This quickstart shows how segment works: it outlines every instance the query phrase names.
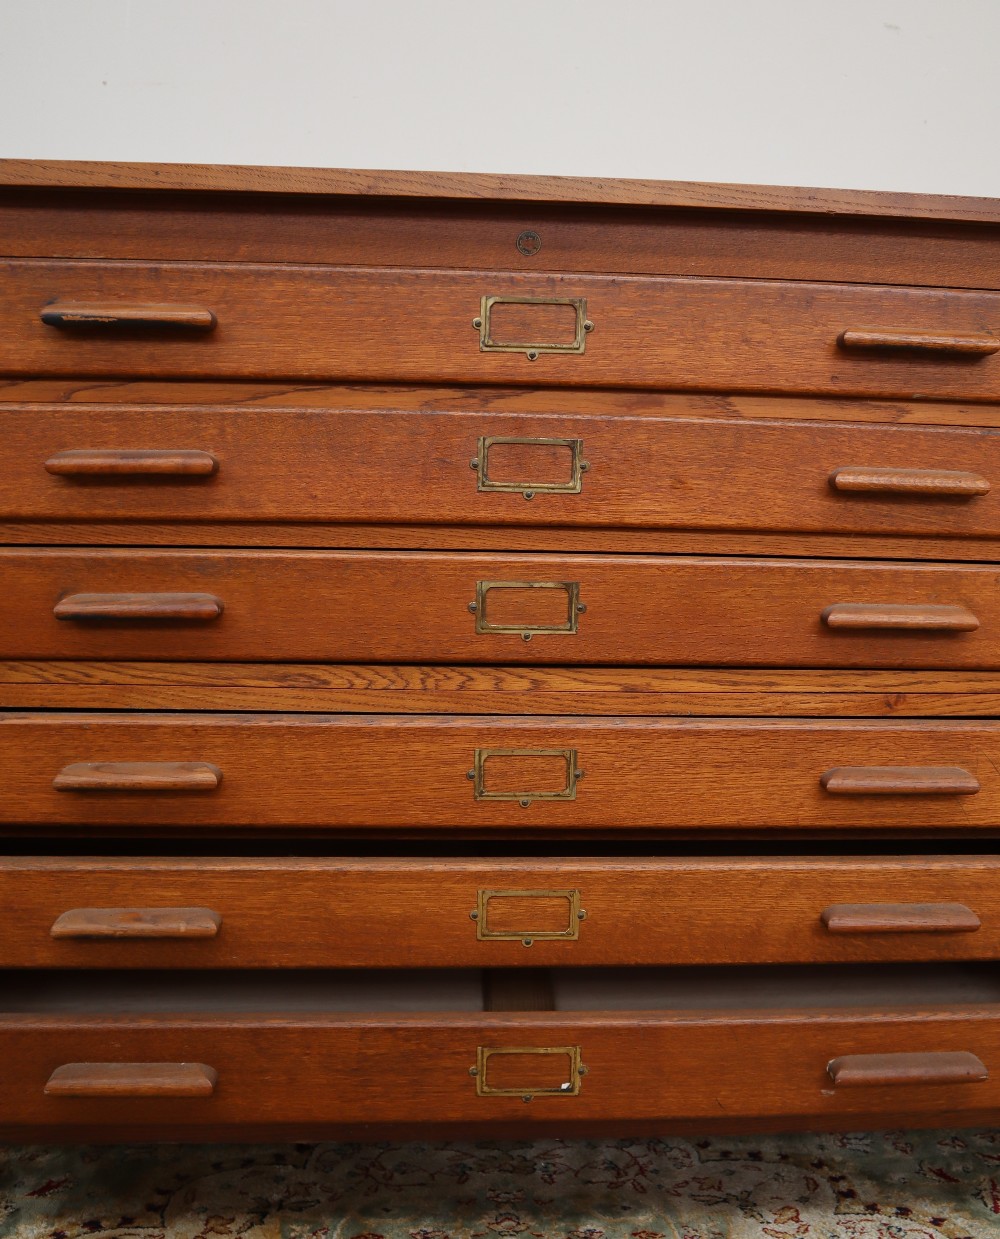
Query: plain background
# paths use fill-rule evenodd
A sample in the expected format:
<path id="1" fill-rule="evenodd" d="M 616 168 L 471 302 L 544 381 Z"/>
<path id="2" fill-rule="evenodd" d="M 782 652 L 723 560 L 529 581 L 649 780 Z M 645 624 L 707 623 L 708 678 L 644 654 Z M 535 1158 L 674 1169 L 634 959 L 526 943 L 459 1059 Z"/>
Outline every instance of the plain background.
<path id="1" fill-rule="evenodd" d="M 0 156 L 578 174 L 921 191 L 1000 197 L 1000 0 L 449 0 L 0 0 Z"/>

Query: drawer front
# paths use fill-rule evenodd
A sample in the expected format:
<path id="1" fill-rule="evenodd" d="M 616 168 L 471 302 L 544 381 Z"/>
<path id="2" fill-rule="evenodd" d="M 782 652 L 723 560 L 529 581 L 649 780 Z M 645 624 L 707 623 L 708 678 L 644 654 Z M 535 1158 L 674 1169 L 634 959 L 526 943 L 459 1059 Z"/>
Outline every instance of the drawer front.
<path id="1" fill-rule="evenodd" d="M 7 774 L 0 821 L 12 825 L 105 826 L 139 834 L 154 826 L 451 828 L 470 833 L 500 827 L 513 831 L 652 828 L 796 829 L 995 830 L 1000 812 L 1000 723 L 955 721 L 791 721 L 409 716 L 74 714 L 0 714 L 0 763 Z"/>
<path id="2" fill-rule="evenodd" d="M 272 859 L 0 858 L 0 904 L 6 912 L 0 935 L 0 967 L 121 968 L 428 967 L 802 963 L 1000 958 L 1000 859 L 993 857 L 844 857 L 831 858 L 670 858 L 530 860 L 490 859 Z"/>
<path id="3" fill-rule="evenodd" d="M 4 588 L 0 601 L 0 658 L 389 662 L 679 664 L 849 668 L 1000 668 L 1000 574 L 995 567 L 900 563 L 633 556 L 627 557 L 347 551 L 239 551 L 11 548 L 0 551 Z"/>
<path id="4" fill-rule="evenodd" d="M 711 279 L 590 276 L 529 276 L 510 273 L 173 263 L 163 264 L 21 260 L 4 264 L 0 306 L 6 328 L 0 371 L 13 375 L 48 374 L 477 382 L 526 385 L 571 384 L 679 389 L 780 390 L 848 395 L 990 399 L 1000 398 L 1000 297 L 997 293 L 897 287 Z"/>
<path id="5" fill-rule="evenodd" d="M 995 1005 L 924 1013 L 913 1010 L 613 1014 L 451 1014 L 435 1016 L 203 1017 L 3 1016 L 0 1020 L 0 1132 L 6 1136 L 46 1127 L 102 1132 L 154 1124 L 162 1140 L 184 1130 L 249 1123 L 297 1126 L 378 1123 L 572 1122 L 591 1118 L 622 1121 L 784 1117 L 799 1119 L 936 1120 L 941 1126 L 993 1120 L 1000 1111 L 1000 1015 Z M 827 1066 L 839 1058 L 896 1054 L 975 1056 L 991 1073 L 985 1081 L 834 1086 Z M 61 1085 L 67 1091 L 107 1063 L 122 1064 L 117 1074 L 138 1075 L 147 1094 L 103 1096 L 45 1093 Z M 190 1095 L 169 1095 L 169 1085 L 183 1065 Z M 135 1064 L 156 1065 L 136 1073 Z"/>
<path id="6" fill-rule="evenodd" d="M 0 477 L 0 518 L 49 520 L 292 521 L 530 525 L 549 522 L 564 526 L 980 536 L 1000 536 L 1000 507 L 991 486 L 1000 487 L 1000 432 L 978 429 L 680 418 L 286 409 L 94 407 L 22 406 L 3 410 L 4 468 Z"/>

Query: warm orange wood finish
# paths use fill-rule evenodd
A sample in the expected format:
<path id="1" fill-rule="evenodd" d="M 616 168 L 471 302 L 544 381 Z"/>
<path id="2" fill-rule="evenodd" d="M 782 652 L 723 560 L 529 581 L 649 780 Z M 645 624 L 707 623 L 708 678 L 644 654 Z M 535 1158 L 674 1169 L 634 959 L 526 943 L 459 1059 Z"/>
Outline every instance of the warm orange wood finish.
<path id="1" fill-rule="evenodd" d="M 301 551 L 173 551 L 5 549 L 0 554 L 5 590 L 0 598 L 0 656 L 10 658 L 446 662 L 762 665 L 893 668 L 1000 668 L 1000 603 L 993 568 L 986 566 L 734 559 Z M 822 622 L 826 608 L 843 604 L 887 607 L 962 607 L 978 619 L 978 631 L 841 630 Z M 198 595 L 200 623 L 156 617 L 154 605 L 133 619 L 59 618 L 57 608 L 90 609 L 72 600 L 95 595 L 92 614 L 110 610 L 105 594 L 187 596 L 195 587 L 212 592 Z"/>
<path id="2" fill-rule="evenodd" d="M 97 478 L 154 477 L 173 476 L 188 477 L 207 476 L 217 472 L 217 461 L 208 453 L 199 451 L 150 449 L 113 449 L 77 450 L 58 451 L 45 462 L 44 468 L 50 475 L 75 478 Z M 945 493 L 963 493 L 970 490 L 970 485 L 955 483 L 956 488 Z M 982 486 L 988 487 L 988 483 L 982 483 L 975 493 L 984 493 Z"/>
<path id="3" fill-rule="evenodd" d="M 116 1098 L 207 1097 L 214 1093 L 218 1075 L 213 1068 L 198 1063 L 69 1063 L 56 1068 L 45 1085 L 46 1096 L 77 1098 L 111 1097 Z"/>
<path id="4" fill-rule="evenodd" d="M 979 931 L 982 925 L 979 915 L 961 903 L 938 903 L 932 904 L 883 902 L 872 904 L 838 904 L 825 908 L 820 918 L 825 928 L 832 934 L 892 935 L 901 933 L 940 934 L 970 933 Z"/>
<path id="5" fill-rule="evenodd" d="M 264 858 L 10 857 L 0 859 L 0 904 L 5 908 L 0 967 L 111 968 L 514 967 L 600 965 L 815 963 L 1000 959 L 1000 859 L 994 856 L 675 857 L 640 855 L 629 857 L 380 857 Z M 565 899 L 504 892 L 578 892 L 576 937 L 548 937 L 571 926 Z M 491 892 L 484 923 L 474 918 L 483 892 Z"/>
<path id="6" fill-rule="evenodd" d="M 11 713 L 0 716 L 0 763 L 11 776 L 0 809 L 5 825 L 107 826 L 141 835 L 151 826 L 366 828 L 443 828 L 465 834 L 502 828 L 515 832 L 627 829 L 857 829 L 995 832 L 1000 805 L 1000 723 L 963 721 L 586 719 L 271 715 Z M 208 763 L 221 773 L 215 790 L 64 791 L 52 785 L 66 765 L 104 763 Z M 904 789 L 896 794 L 836 795 L 822 788 L 821 776 L 835 766 L 957 766 L 979 780 L 979 792 L 960 796 Z M 541 751 L 545 763 L 519 762 Z"/>
<path id="7" fill-rule="evenodd" d="M 1000 674 L 989 672 L 907 672 L 749 670 L 503 666 L 373 665 L 22 661 L 0 662 L 0 684 L 4 702 L 11 708 L 144 709 L 196 709 L 280 712 L 632 715 L 851 717 L 990 717 L 1000 713 Z"/>
<path id="8" fill-rule="evenodd" d="M 988 845 L 1000 829 L 1000 206 L 975 199 L 569 179 L 0 161 L 0 575 L 0 830 L 12 840 L 0 873 L 0 1139 L 136 1140 L 524 1134 L 984 1123 L 1000 1115 L 1000 862 Z"/>
<path id="9" fill-rule="evenodd" d="M 981 430 L 639 416 L 466 414 L 290 409 L 268 410 L 91 406 L 86 409 L 0 405 L 6 467 L 0 479 L 0 517 L 10 520 L 256 520 L 568 526 L 590 528 L 651 528 L 1000 537 L 1000 503 L 990 494 L 991 478 L 1000 482 L 1000 433 Z M 486 468 L 469 468 L 482 452 L 481 441 L 513 438 L 565 440 L 558 450 L 541 443 L 519 445 L 516 457 L 504 463 L 501 442 L 486 449 Z M 588 464 L 573 490 L 547 490 L 571 482 L 573 457 Z M 944 460 L 952 469 L 928 468 Z"/>
<path id="10" fill-rule="evenodd" d="M 289 384 L 276 381 L 241 382 L 229 381 L 117 380 L 100 383 L 98 406 L 93 383 L 67 376 L 0 381 L 0 407 L 34 404 L 93 407 L 95 416 L 106 406 L 120 410 L 120 405 L 180 409 L 196 404 L 208 415 L 223 406 L 284 410 L 295 408 L 341 410 L 451 412 L 473 414 L 564 414 L 571 399 L 574 413 L 592 413 L 613 416 L 879 423 L 922 426 L 963 426 L 1000 428 L 1000 404 L 907 400 L 895 401 L 730 392 L 701 393 L 626 389 L 472 386 L 410 385 L 362 382 Z"/>
<path id="11" fill-rule="evenodd" d="M 71 330 L 85 330 L 104 331 L 122 328 L 167 328 L 205 331 L 214 329 L 217 321 L 213 311 L 198 307 L 168 304 L 131 304 L 116 301 L 106 303 L 58 302 L 50 303 L 40 313 L 41 320 L 45 325 Z"/>
<path id="12" fill-rule="evenodd" d="M 73 909 L 60 915 L 53 924 L 50 935 L 56 939 L 112 940 L 195 939 L 214 938 L 219 932 L 221 917 L 210 909 L 192 907 L 182 908 L 91 908 Z"/>
<path id="13" fill-rule="evenodd" d="M 835 1088 L 891 1086 L 936 1085 L 985 1082 L 990 1076 L 986 1068 L 977 1055 L 961 1052 L 849 1055 L 832 1060 L 828 1066 L 828 1072 Z"/>
<path id="14" fill-rule="evenodd" d="M 1000 351 L 1000 339 L 989 333 L 984 332 L 961 335 L 945 335 L 926 332 L 912 332 L 865 330 L 844 331 L 838 341 L 842 349 L 878 350 L 899 349 L 934 354 L 948 354 L 978 356 L 988 356 Z"/>
<path id="15" fill-rule="evenodd" d="M 876 795 L 969 795 L 978 793 L 981 789 L 979 781 L 967 771 L 958 767 L 926 766 L 888 766 L 871 765 L 836 767 L 824 772 L 819 782 L 827 793 L 835 795 L 859 796 Z"/>
<path id="16" fill-rule="evenodd" d="M 73 763 L 63 768 L 53 779 L 54 790 L 69 792 L 148 791 L 197 791 L 216 790 L 221 780 L 221 771 L 207 763 L 191 762 L 97 762 L 93 763 Z"/>
<path id="17" fill-rule="evenodd" d="M 879 219 L 950 220 L 1000 223 L 1000 210 L 995 199 L 863 190 L 606 178 L 400 170 L 325 169 L 295 167 L 18 159 L 0 159 L 0 185 L 14 187 L 178 191 L 222 191 L 226 193 L 320 195 L 325 198 L 466 200 L 570 203 L 590 206 L 604 204 L 760 212 L 817 213 L 831 218 L 856 215 Z"/>
<path id="18" fill-rule="evenodd" d="M 738 390 L 913 398 L 1000 399 L 1000 360 L 973 356 L 963 362 L 906 349 L 878 355 L 839 347 L 841 334 L 879 324 L 902 331 L 964 336 L 1000 331 L 1000 295 L 988 292 L 789 282 L 560 275 L 294 266 L 87 263 L 7 261 L 0 286 L 0 311 L 9 327 L 0 356 L 0 373 L 17 375 L 150 376 L 465 382 Z M 580 352 L 529 359 L 526 352 L 481 351 L 474 323 L 486 298 L 583 299 L 593 329 Z M 220 327 L 194 340 L 145 329 L 67 333 L 45 324 L 39 315 L 51 301 L 141 302 L 152 292 L 184 302 L 196 291 L 212 308 Z M 547 321 L 539 314 L 539 345 L 553 343 Z M 770 324 L 780 319 L 784 325 L 777 335 Z"/>
<path id="19" fill-rule="evenodd" d="M 979 474 L 952 470 L 873 468 L 839 468 L 831 474 L 830 481 L 834 489 L 839 491 L 909 495 L 972 497 L 987 494 L 991 488 L 991 483 Z"/>
<path id="20" fill-rule="evenodd" d="M 951 605 L 921 604 L 896 604 L 840 603 L 824 609 L 822 615 L 823 621 L 830 629 L 864 630 L 892 629 L 914 631 L 939 631 L 972 632 L 980 627 L 978 618 L 966 607 Z"/>
<path id="21" fill-rule="evenodd" d="M 216 194 L 175 194 L 151 211 L 149 199 L 114 191 L 75 193 L 6 189 L 0 195 L 0 228 L 7 256 L 113 259 L 319 263 L 338 265 L 515 269 L 771 278 L 989 288 L 1000 285 L 994 230 L 884 217 L 874 230 L 870 220 L 839 217 L 782 216 L 753 210 L 720 212 L 635 206 L 590 208 L 533 202 L 382 202 L 273 196 L 259 209 Z M 524 232 L 537 236 L 541 248 L 522 253 Z"/>
<path id="22" fill-rule="evenodd" d="M 775 1116 L 822 1125 L 826 1119 L 849 1115 L 863 1126 L 889 1110 L 910 1120 L 973 1124 L 1000 1107 L 1000 1080 L 995 1069 L 987 1080 L 833 1088 L 826 1065 L 837 1057 L 894 1053 L 902 1045 L 912 1054 L 975 1054 L 988 1068 L 1000 1056 L 1000 1005 L 927 1012 L 896 1009 L 757 1012 L 554 1013 L 542 1012 L 449 1013 L 436 1016 L 270 1015 L 187 1016 L 7 1015 L 0 1019 L 0 1045 L 6 1069 L 0 1081 L 1 1130 L 5 1135 L 86 1122 L 92 1130 L 154 1123 L 163 1134 L 213 1125 L 274 1122 L 292 1130 L 301 1125 L 388 1122 L 517 1122 L 530 1131 L 534 1122 L 597 1119 L 618 1121 L 703 1119 Z M 212 1097 L 53 1097 L 44 1091 L 53 1071 L 71 1062 L 104 1062 L 110 1042 L 129 1063 L 210 1063 L 219 1074 Z M 534 1096 L 527 1106 L 520 1096 L 480 1096 L 471 1070 L 481 1047 L 578 1047 L 587 1072 L 576 1095 Z"/>
<path id="23" fill-rule="evenodd" d="M 204 622 L 217 619 L 223 610 L 218 599 L 209 594 L 174 592 L 162 593 L 86 593 L 65 595 L 53 606 L 53 615 L 59 620 L 88 622 L 100 620 L 133 621 L 189 621 Z"/>

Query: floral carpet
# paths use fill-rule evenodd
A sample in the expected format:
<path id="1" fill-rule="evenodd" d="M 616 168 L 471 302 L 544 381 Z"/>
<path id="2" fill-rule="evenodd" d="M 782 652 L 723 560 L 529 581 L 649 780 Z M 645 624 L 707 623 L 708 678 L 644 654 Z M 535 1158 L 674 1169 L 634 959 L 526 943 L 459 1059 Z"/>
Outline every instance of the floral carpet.
<path id="1" fill-rule="evenodd" d="M 104 1148 L 0 1148 L 0 1238 L 12 1239 L 504 1239 L 855 1239 L 997 1239 L 1000 1234 L 1000 1130 L 808 1136 L 750 1136 L 726 1139 L 423 1145 L 151 1146 Z"/>

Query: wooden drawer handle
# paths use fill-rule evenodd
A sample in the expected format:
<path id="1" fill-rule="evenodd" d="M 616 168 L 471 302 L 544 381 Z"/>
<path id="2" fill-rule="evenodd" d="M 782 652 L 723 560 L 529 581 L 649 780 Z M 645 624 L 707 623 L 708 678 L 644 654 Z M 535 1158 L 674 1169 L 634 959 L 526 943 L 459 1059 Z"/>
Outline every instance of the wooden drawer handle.
<path id="1" fill-rule="evenodd" d="M 96 1097 L 205 1097 L 214 1094 L 218 1074 L 212 1067 L 197 1063 L 113 1063 L 69 1063 L 56 1068 L 45 1085 L 44 1092 L 48 1096 L 89 1098 Z"/>
<path id="2" fill-rule="evenodd" d="M 868 467 L 839 467 L 830 476 L 830 484 L 836 491 L 859 492 L 933 497 L 950 496 L 971 498 L 989 493 L 991 486 L 986 478 L 971 472 L 947 470 Z"/>
<path id="3" fill-rule="evenodd" d="M 194 792 L 214 790 L 219 787 L 222 779 L 222 772 L 212 764 L 201 762 L 96 762 L 67 764 L 53 779 L 53 788 L 58 791 L 143 791 Z"/>
<path id="4" fill-rule="evenodd" d="M 58 939 L 144 939 L 215 938 L 222 924 L 220 915 L 208 908 L 190 907 L 165 907 L 161 908 L 81 908 L 68 911 L 59 916 L 50 931 L 52 937 Z"/>
<path id="5" fill-rule="evenodd" d="M 836 904 L 825 908 L 820 915 L 821 922 L 830 933 L 841 934 L 910 933 L 965 933 L 977 931 L 981 926 L 981 920 L 973 910 L 960 903 L 923 904 L 915 903 L 875 903 L 871 904 Z"/>
<path id="6" fill-rule="evenodd" d="M 972 332 L 959 335 L 946 335 L 930 332 L 875 330 L 860 330 L 844 330 L 838 338 L 839 347 L 846 350 L 879 350 L 883 349 L 904 350 L 936 354 L 957 355 L 975 358 L 990 355 L 1000 351 L 1000 339 L 988 332 Z"/>
<path id="7" fill-rule="evenodd" d="M 824 608 L 821 619 L 831 629 L 896 629 L 916 631 L 973 631 L 979 628 L 979 619 L 969 610 L 961 605 L 853 603 L 838 603 Z"/>
<path id="8" fill-rule="evenodd" d="M 211 454 L 198 450 L 77 449 L 58 452 L 45 461 L 44 468 L 49 474 L 66 477 L 172 476 L 195 477 L 214 475 L 218 468 L 218 462 Z"/>
<path id="9" fill-rule="evenodd" d="M 215 596 L 205 593 L 86 593 L 69 595 L 54 605 L 53 614 L 59 620 L 174 620 L 204 622 L 217 619 L 223 612 L 223 603 Z"/>
<path id="10" fill-rule="evenodd" d="M 987 1081 L 989 1077 L 988 1069 L 976 1055 L 966 1052 L 925 1052 L 851 1055 L 834 1058 L 827 1064 L 827 1071 L 835 1087 L 855 1087 L 900 1085 L 977 1083 Z"/>
<path id="11" fill-rule="evenodd" d="M 207 308 L 176 304 L 57 302 L 44 307 L 40 313 L 41 321 L 48 326 L 66 329 L 79 328 L 174 328 L 207 332 L 213 330 L 218 323 L 215 314 Z"/>
<path id="12" fill-rule="evenodd" d="M 924 794 L 967 795 L 977 793 L 980 789 L 979 781 L 966 770 L 956 767 L 856 766 L 831 768 L 821 775 L 820 784 L 826 792 L 836 795 L 898 794 Z"/>

